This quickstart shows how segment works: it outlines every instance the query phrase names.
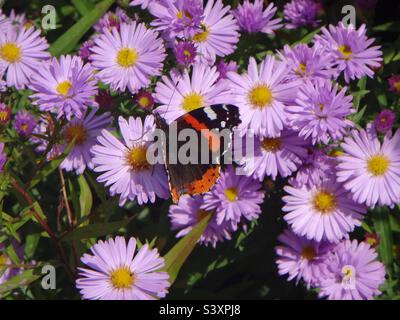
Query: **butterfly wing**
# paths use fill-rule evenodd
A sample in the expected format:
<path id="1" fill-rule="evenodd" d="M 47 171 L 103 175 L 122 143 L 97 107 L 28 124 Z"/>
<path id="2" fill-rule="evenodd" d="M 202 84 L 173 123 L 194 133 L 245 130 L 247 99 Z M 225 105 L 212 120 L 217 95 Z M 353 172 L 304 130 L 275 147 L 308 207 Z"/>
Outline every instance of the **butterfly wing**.
<path id="1" fill-rule="evenodd" d="M 165 122 L 160 124 L 159 127 L 164 130 L 167 138 L 166 155 L 166 166 L 168 173 L 171 193 L 174 202 L 178 201 L 181 195 L 186 194 L 192 195 L 207 192 L 212 188 L 219 178 L 221 161 L 229 144 L 226 140 L 226 136 L 215 135 L 215 132 L 219 132 L 224 129 L 231 130 L 240 123 L 238 108 L 232 105 L 215 105 L 197 109 L 185 114 L 176 120 L 177 136 L 185 129 L 191 129 L 196 133 L 198 145 L 196 159 L 196 163 L 188 163 L 182 164 L 179 160 L 179 156 L 172 154 L 178 151 L 188 141 L 176 141 L 177 149 L 173 150 L 168 142 L 170 138 L 168 129 L 172 126 L 166 126 Z M 171 156 L 178 161 L 175 163 L 170 163 Z M 158 122 L 162 121 L 158 115 Z"/>

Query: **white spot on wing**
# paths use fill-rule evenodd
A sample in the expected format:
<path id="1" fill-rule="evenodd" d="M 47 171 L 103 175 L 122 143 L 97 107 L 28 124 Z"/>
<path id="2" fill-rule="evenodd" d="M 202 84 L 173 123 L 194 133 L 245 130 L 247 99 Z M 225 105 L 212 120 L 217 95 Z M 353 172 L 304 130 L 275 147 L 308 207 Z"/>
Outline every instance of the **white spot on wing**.
<path id="1" fill-rule="evenodd" d="M 209 119 L 212 120 L 216 120 L 217 118 L 217 114 L 211 109 L 213 108 L 207 107 L 203 109 L 205 110 L 204 111 Z"/>

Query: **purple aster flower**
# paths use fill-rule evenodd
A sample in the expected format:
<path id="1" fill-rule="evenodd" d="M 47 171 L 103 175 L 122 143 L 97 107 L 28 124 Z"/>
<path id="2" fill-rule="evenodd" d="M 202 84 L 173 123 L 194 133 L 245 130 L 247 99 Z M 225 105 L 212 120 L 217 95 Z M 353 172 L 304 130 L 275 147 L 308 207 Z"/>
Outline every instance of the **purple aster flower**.
<path id="1" fill-rule="evenodd" d="M 362 9 L 364 10 L 368 10 L 372 9 L 377 5 L 378 1 L 379 0 L 356 0 L 357 5 Z"/>
<path id="2" fill-rule="evenodd" d="M 95 38 L 95 46 L 90 50 L 94 53 L 90 57 L 93 62 L 93 66 L 100 71 L 97 75 L 98 79 L 111 86 L 112 90 L 125 91 L 127 87 L 132 93 L 136 93 L 140 89 L 149 86 L 151 82 L 151 77 L 160 75 L 165 57 L 165 49 L 162 42 L 157 33 L 146 28 L 144 24 L 134 22 L 130 24 L 122 23 L 119 31 L 114 28 L 111 32 L 106 29 L 103 34 Z"/>
<path id="3" fill-rule="evenodd" d="M 4 167 L 7 161 L 7 157 L 5 153 L 4 147 L 5 147 L 4 143 L 0 143 L 0 173 L 3 173 L 4 169 Z"/>
<path id="4" fill-rule="evenodd" d="M 231 98 L 230 91 L 228 87 L 228 83 L 218 82 L 217 81 L 219 75 L 217 71 L 216 67 L 212 67 L 202 64 L 196 63 L 192 68 L 191 76 L 186 68 L 182 75 L 171 72 L 170 77 L 163 76 L 161 81 L 157 83 L 155 91 L 155 101 L 161 105 L 156 109 L 158 113 L 164 117 L 168 123 L 170 123 L 186 113 L 202 107 L 217 104 L 223 104 L 231 102 Z"/>
<path id="5" fill-rule="evenodd" d="M 88 268 L 78 268 L 79 272 L 79 277 L 76 282 L 76 286 L 79 290 L 84 299 L 95 300 L 152 300 L 165 297 L 170 286 L 168 273 L 161 271 L 165 265 L 164 258 L 159 255 L 157 249 L 151 249 L 148 244 L 143 245 L 139 250 L 136 239 L 132 237 L 127 243 L 124 237 L 117 236 L 115 239 L 110 239 L 106 241 L 99 241 L 91 247 L 92 254 L 84 254 L 81 260 Z"/>
<path id="6" fill-rule="evenodd" d="M 364 203 L 371 208 L 377 204 L 380 206 L 386 205 L 390 206 L 400 202 L 400 129 L 390 138 L 390 131 L 384 138 L 383 144 L 380 142 L 377 136 L 362 129 L 361 131 L 353 130 L 351 136 L 347 137 L 341 145 L 345 154 L 338 157 L 339 163 L 337 167 L 337 180 L 343 183 L 345 189 L 351 192 L 354 200 L 360 203 Z"/>
<path id="7" fill-rule="evenodd" d="M 91 54 L 90 47 L 91 49 L 94 45 L 94 43 L 93 39 L 91 39 L 89 40 L 84 42 L 81 46 L 79 50 L 79 56 L 86 62 L 88 61 Z"/>
<path id="8" fill-rule="evenodd" d="M 295 176 L 289 179 L 289 183 L 296 188 L 300 188 L 305 185 L 308 188 L 312 188 L 313 185 L 318 185 L 322 183 L 325 179 L 331 179 L 335 177 L 335 169 L 337 164 L 336 159 L 328 155 L 322 150 L 315 149 L 309 148 L 307 156 L 298 170 Z"/>
<path id="9" fill-rule="evenodd" d="M 311 49 L 307 44 L 299 44 L 292 47 L 285 45 L 282 52 L 278 52 L 281 60 L 287 63 L 291 70 L 288 76 L 290 80 L 298 79 L 307 80 L 314 82 L 324 79 L 332 79 L 333 76 L 337 75 L 337 71 L 333 68 L 335 63 L 333 55 L 326 52 L 324 48 L 318 45 L 314 45 Z"/>
<path id="10" fill-rule="evenodd" d="M 152 115 L 146 117 L 143 124 L 142 119 L 130 117 L 128 121 L 121 117 L 119 119 L 119 127 L 124 141 L 122 141 L 113 136 L 108 130 L 102 130 L 101 135 L 97 139 L 99 143 L 92 148 L 94 168 L 94 172 L 104 172 L 96 179 L 110 188 L 110 192 L 112 196 L 119 194 L 120 198 L 119 205 L 123 206 L 127 200 L 133 201 L 135 198 L 140 205 L 150 202 L 154 203 L 157 197 L 166 199 L 170 196 L 168 188 L 168 180 L 163 164 L 151 165 L 147 159 L 147 150 L 152 142 L 150 137 L 155 129 L 154 117 Z"/>
<path id="11" fill-rule="evenodd" d="M 355 112 L 353 108 L 352 99 L 352 95 L 346 95 L 347 88 L 345 87 L 340 90 L 338 84 L 332 86 L 331 80 L 325 80 L 314 83 L 309 82 L 300 88 L 295 104 L 286 108 L 288 116 L 288 121 L 292 129 L 298 131 L 301 137 L 312 139 L 313 144 L 320 143 L 328 144 L 330 140 L 341 140 L 346 133 L 348 128 L 352 127 L 353 123 L 345 117 Z"/>
<path id="12" fill-rule="evenodd" d="M 10 13 L 8 18 L 13 26 L 20 28 L 25 27 L 23 26 L 28 27 L 30 22 L 27 20 L 26 15 L 25 13 L 17 14 L 13 8 Z"/>
<path id="13" fill-rule="evenodd" d="M 57 114 L 57 118 L 65 117 L 69 120 L 74 116 L 81 119 L 89 106 L 96 107 L 95 97 L 98 92 L 97 82 L 94 78 L 94 71 L 90 64 L 84 64 L 80 57 L 67 55 L 68 56 L 61 56 L 59 60 L 55 58 L 43 63 L 41 67 L 32 76 L 30 87 L 35 93 L 30 97 L 34 100 L 33 104 L 39 106 L 40 110 L 45 111 L 53 112 Z"/>
<path id="14" fill-rule="evenodd" d="M 154 2 L 149 6 L 149 10 L 152 15 L 156 17 L 151 23 L 152 26 L 156 27 L 156 30 L 163 32 L 164 37 L 169 41 L 171 41 L 176 38 L 184 38 L 188 39 L 194 36 L 198 32 L 200 31 L 200 25 L 204 14 L 203 5 L 201 0 L 166 0 L 162 1 Z"/>
<path id="15" fill-rule="evenodd" d="M 286 28 L 291 29 L 295 29 L 304 26 L 309 26 L 316 27 L 320 21 L 316 19 L 320 8 L 319 4 L 312 0 L 293 0 L 289 3 L 285 4 L 284 9 L 284 16 L 287 21 Z"/>
<path id="16" fill-rule="evenodd" d="M 319 297 L 326 297 L 330 300 L 362 300 L 371 299 L 375 296 L 380 294 L 379 286 L 383 284 L 385 280 L 385 269 L 383 264 L 377 260 L 377 252 L 364 242 L 358 243 L 357 240 L 345 240 L 336 246 L 327 256 L 325 260 L 326 267 L 326 271 L 320 282 L 320 288 Z"/>
<path id="17" fill-rule="evenodd" d="M 233 230 L 237 230 L 237 226 L 243 219 L 250 221 L 257 219 L 261 213 L 261 208 L 260 206 L 263 202 L 265 194 L 261 189 L 261 183 L 249 177 L 241 175 L 237 175 L 233 166 L 228 166 L 221 175 L 218 181 L 211 191 L 204 195 L 204 204 L 202 208 L 208 211 L 215 211 L 217 224 L 220 225 L 226 222 L 231 223 Z"/>
<path id="18" fill-rule="evenodd" d="M 2 242 L 0 245 L 0 285 L 4 283 L 20 273 L 22 270 L 22 268 L 16 267 L 15 268 L 14 263 L 5 251 L 6 247 L 6 243 Z M 16 255 L 21 262 L 24 258 L 24 247 L 16 241 L 11 241 L 11 244 Z M 9 267 L 6 266 L 9 265 Z"/>
<path id="19" fill-rule="evenodd" d="M 129 3 L 129 6 L 141 6 L 141 9 L 146 9 L 150 4 L 160 1 L 158 0 L 134 0 Z"/>
<path id="20" fill-rule="evenodd" d="M 18 30 L 15 28 L 8 28 L 3 32 L 0 33 L 0 62 L 5 63 L 7 74 L 7 87 L 15 86 L 18 89 L 24 89 L 28 83 L 31 76 L 41 69 L 39 67 L 40 62 L 49 58 L 50 58 L 50 54 L 46 51 L 49 47 L 45 38 L 40 37 L 40 31 L 32 27 L 30 28 L 22 28 Z"/>
<path id="21" fill-rule="evenodd" d="M 245 0 L 242 5 L 240 5 L 232 12 L 237 20 L 239 27 L 243 30 L 249 33 L 253 33 L 262 32 L 269 34 L 273 34 L 275 30 L 280 29 L 283 25 L 279 23 L 283 20 L 279 18 L 275 19 L 271 19 L 275 16 L 277 9 L 274 4 L 275 3 L 270 3 L 267 8 L 263 12 L 263 0 L 254 0 L 253 4 L 249 0 Z"/>
<path id="22" fill-rule="evenodd" d="M 5 15 L 3 14 L 1 8 L 0 11 L 0 24 L 1 30 L 5 30 L 9 28 L 11 24 L 11 22 L 9 18 Z"/>
<path id="23" fill-rule="evenodd" d="M 239 161 L 247 175 L 251 175 L 263 182 L 265 176 L 270 176 L 274 181 L 279 174 L 282 178 L 287 177 L 297 170 L 302 163 L 303 159 L 307 157 L 307 148 L 310 144 L 310 142 L 298 136 L 298 134 L 292 130 L 284 129 L 282 132 L 280 137 L 272 138 L 263 138 L 255 140 L 254 157 L 244 157 Z"/>
<path id="24" fill-rule="evenodd" d="M 6 65 L 0 58 L 0 92 L 5 92 L 7 89 L 7 85 L 6 81 L 3 80 L 4 75 L 6 70 Z"/>
<path id="25" fill-rule="evenodd" d="M 239 40 L 240 35 L 238 31 L 239 27 L 233 15 L 229 13 L 230 11 L 230 6 L 224 6 L 222 0 L 209 0 L 204 9 L 204 18 L 201 23 L 202 30 L 193 37 L 193 40 L 197 46 L 199 60 L 204 63 L 214 65 L 217 57 L 224 57 L 233 53 Z"/>
<path id="26" fill-rule="evenodd" d="M 6 105 L 5 104 L 0 102 L 0 126 L 8 125 L 11 117 L 11 108 L 10 108 Z"/>
<path id="27" fill-rule="evenodd" d="M 35 128 L 37 124 L 36 120 L 35 119 L 29 112 L 25 111 L 19 111 L 15 117 L 14 122 L 14 127 L 18 134 L 26 138 L 30 136 Z"/>
<path id="28" fill-rule="evenodd" d="M 131 23 L 132 21 L 126 13 L 125 11 L 120 8 L 117 8 L 115 12 L 108 12 L 94 25 L 94 29 L 98 32 L 100 33 L 104 31 L 106 29 L 111 31 L 114 28 L 119 29 L 121 23 Z"/>
<path id="29" fill-rule="evenodd" d="M 169 206 L 169 216 L 172 226 L 172 230 L 180 230 L 175 237 L 182 237 L 188 234 L 192 230 L 194 226 L 210 213 L 202 208 L 204 201 L 203 197 L 200 195 L 195 195 L 192 197 L 188 195 L 184 195 L 180 197 L 178 204 Z M 227 222 L 217 223 L 215 213 L 214 213 L 205 230 L 198 241 L 200 243 L 206 246 L 210 245 L 215 248 L 217 243 L 222 241 L 231 239 L 231 224 Z"/>
<path id="30" fill-rule="evenodd" d="M 285 204 L 282 210 L 286 213 L 284 217 L 285 221 L 291 225 L 293 231 L 300 236 L 304 236 L 308 239 L 318 241 L 325 240 L 336 243 L 353 231 L 356 226 L 360 226 L 362 217 L 366 212 L 366 208 L 362 205 L 356 203 L 348 196 L 348 192 L 341 184 L 337 183 L 333 180 L 326 180 L 321 183 L 310 188 L 304 186 L 297 188 L 288 185 L 284 189 L 289 195 L 282 197 Z"/>
<path id="31" fill-rule="evenodd" d="M 140 108 L 150 110 L 153 108 L 154 104 L 154 99 L 151 93 L 146 91 L 141 91 L 136 95 L 135 100 L 137 104 Z"/>
<path id="32" fill-rule="evenodd" d="M 227 79 L 227 76 L 228 72 L 237 72 L 238 70 L 238 66 L 236 62 L 234 61 L 224 62 L 226 61 L 222 60 L 217 64 L 217 71 L 219 72 L 219 76 L 218 80 L 225 79 Z"/>
<path id="33" fill-rule="evenodd" d="M 400 95 L 400 75 L 394 75 L 390 77 L 389 77 L 388 81 L 390 88 L 391 91 L 399 95 Z"/>
<path id="34" fill-rule="evenodd" d="M 287 228 L 278 238 L 278 240 L 281 244 L 275 248 L 278 257 L 276 261 L 279 275 L 288 275 L 288 281 L 295 279 L 297 284 L 302 279 L 306 284 L 308 288 L 318 286 L 320 278 L 323 276 L 326 266 L 324 263 L 324 256 L 335 246 L 325 241 L 318 242 L 301 237 L 300 237 Z"/>
<path id="35" fill-rule="evenodd" d="M 370 47 L 374 40 L 374 38 L 368 39 L 366 35 L 366 26 L 362 25 L 357 31 L 353 25 L 345 26 L 341 21 L 337 27 L 330 25 L 329 30 L 325 27 L 321 29 L 323 35 L 316 35 L 314 41 L 320 45 L 324 46 L 328 52 L 333 54 L 334 58 L 337 63 L 337 67 L 340 72 L 344 71 L 344 76 L 347 83 L 351 80 L 359 79 L 366 75 L 372 77 L 374 73 L 372 69 L 380 67 L 382 59 L 382 53 L 379 46 Z"/>
<path id="36" fill-rule="evenodd" d="M 245 135 L 246 128 L 253 130 L 254 134 L 264 137 L 278 137 L 283 129 L 287 119 L 285 111 L 285 103 L 293 101 L 297 93 L 299 82 L 295 81 L 282 83 L 290 71 L 286 64 L 278 61 L 272 56 L 267 56 L 258 67 L 255 59 L 251 56 L 248 67 L 248 73 L 241 75 L 232 72 L 228 73 L 228 79 L 230 79 L 232 92 L 231 94 L 232 104 L 238 106 L 242 122 L 239 127 Z"/>
<path id="37" fill-rule="evenodd" d="M 380 133 L 386 134 L 387 132 L 391 131 L 396 119 L 396 117 L 395 113 L 388 109 L 384 109 L 379 113 L 375 119 L 374 123 L 376 131 Z"/>
<path id="38" fill-rule="evenodd" d="M 92 154 L 91 156 L 90 149 L 97 143 L 97 138 L 103 129 L 107 128 L 112 123 L 112 118 L 110 113 L 105 113 L 96 117 L 96 114 L 97 109 L 94 109 L 81 119 L 74 118 L 64 127 L 63 134 L 66 143 L 61 147 L 64 149 L 75 139 L 75 145 L 60 166 L 63 169 L 67 171 L 74 171 L 79 175 L 83 174 L 83 173 L 87 167 L 93 170 Z"/>
<path id="39" fill-rule="evenodd" d="M 196 49 L 194 43 L 189 41 L 180 41 L 182 42 L 177 42 L 174 47 L 174 51 L 175 57 L 178 63 L 183 66 L 187 66 L 193 63 L 196 58 Z"/>

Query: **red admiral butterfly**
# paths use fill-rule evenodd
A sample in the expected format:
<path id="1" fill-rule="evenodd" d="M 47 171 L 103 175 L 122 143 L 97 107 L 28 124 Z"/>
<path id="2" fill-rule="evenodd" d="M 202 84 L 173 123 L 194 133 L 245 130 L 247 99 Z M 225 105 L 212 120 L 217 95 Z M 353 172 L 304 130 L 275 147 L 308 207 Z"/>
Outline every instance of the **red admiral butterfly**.
<path id="1" fill-rule="evenodd" d="M 224 164 L 224 155 L 229 142 L 225 141 L 226 137 L 219 134 L 224 128 L 232 132 L 233 128 L 240 124 L 238 108 L 232 105 L 215 105 L 196 109 L 183 115 L 175 121 L 177 136 L 185 129 L 194 129 L 197 135 L 198 146 L 197 163 L 181 164 L 176 156 L 177 163 L 171 163 L 170 159 L 173 152 L 176 152 L 169 147 L 169 134 L 172 123 L 169 126 L 159 114 L 155 114 L 157 127 L 165 132 L 166 140 L 166 145 L 164 148 L 164 156 L 169 179 L 170 189 L 173 201 L 176 203 L 179 199 L 181 195 L 186 194 L 192 195 L 206 192 L 210 190 L 218 180 L 221 166 Z M 177 141 L 176 146 L 178 151 L 188 141 Z M 209 148 L 204 149 L 204 141 Z M 203 155 L 201 150 L 205 151 L 209 154 Z M 208 160 L 204 164 L 204 159 Z M 232 136 L 231 133 L 229 138 L 230 140 Z"/>

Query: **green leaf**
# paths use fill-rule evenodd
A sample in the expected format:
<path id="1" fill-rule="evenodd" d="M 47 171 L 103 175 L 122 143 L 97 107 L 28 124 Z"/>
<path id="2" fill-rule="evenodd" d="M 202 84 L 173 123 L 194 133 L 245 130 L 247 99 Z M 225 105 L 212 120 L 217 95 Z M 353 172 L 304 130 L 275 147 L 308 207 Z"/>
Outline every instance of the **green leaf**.
<path id="1" fill-rule="evenodd" d="M 110 222 L 106 223 L 96 223 L 75 229 L 75 230 L 65 236 L 62 240 L 79 240 L 84 239 L 95 238 L 111 234 L 126 226 L 133 218 L 125 219 L 121 221 Z"/>
<path id="2" fill-rule="evenodd" d="M 356 113 L 351 115 L 350 118 L 350 120 L 357 124 L 359 124 L 364 115 L 367 108 L 366 104 L 363 108 Z"/>
<path id="3" fill-rule="evenodd" d="M 396 32 L 400 32 L 400 22 L 398 22 L 394 21 L 396 22 L 389 22 L 373 27 L 372 30 L 376 32 L 377 31 L 385 31 Z"/>
<path id="4" fill-rule="evenodd" d="M 73 50 L 80 40 L 90 29 L 105 13 L 111 6 L 116 0 L 104 0 L 98 4 L 87 14 L 83 17 L 60 37 L 57 39 L 49 49 L 52 55 L 56 57 L 68 53 Z"/>
<path id="5" fill-rule="evenodd" d="M 191 232 L 182 239 L 164 256 L 165 262 L 165 266 L 164 270 L 168 273 L 170 277 L 169 280 L 170 284 L 173 284 L 182 266 L 190 254 L 192 252 L 201 236 L 207 227 L 212 215 L 211 213 L 206 216 L 193 228 Z"/>
<path id="6" fill-rule="evenodd" d="M 93 198 L 92 193 L 88 184 L 84 176 L 80 175 L 78 179 L 78 181 L 80 189 L 79 201 L 80 205 L 80 218 L 85 217 L 89 215 L 91 211 L 93 202 Z"/>
<path id="7" fill-rule="evenodd" d="M 87 0 L 71 0 L 72 3 L 82 16 L 84 16 L 88 14 L 94 9 L 94 5 L 91 1 Z"/>
<path id="8" fill-rule="evenodd" d="M 369 91 L 368 90 L 364 90 L 366 89 L 367 77 L 364 77 L 358 81 L 357 86 L 360 89 L 359 92 L 357 92 L 353 94 L 354 98 L 353 104 L 355 109 L 358 111 L 361 100 Z"/>
<path id="9" fill-rule="evenodd" d="M 31 188 L 38 184 L 40 182 L 54 171 L 59 168 L 60 165 L 68 155 L 71 151 L 75 144 L 75 138 L 74 138 L 61 155 L 57 158 L 51 161 L 41 170 L 39 172 L 32 180 L 29 185 L 29 188 Z"/>
<path id="10" fill-rule="evenodd" d="M 319 33 L 321 29 L 322 28 L 317 28 L 317 29 L 311 32 L 304 37 L 300 40 L 294 43 L 294 45 L 302 43 L 307 44 L 311 42 L 314 36 L 315 35 Z"/>
<path id="11" fill-rule="evenodd" d="M 390 213 L 387 207 L 383 207 L 375 210 L 374 219 L 374 223 L 376 231 L 380 238 L 379 245 L 379 254 L 387 269 L 389 276 L 391 277 L 393 269 L 393 263 L 394 259 L 393 254 L 393 238 L 391 226 L 390 221 Z"/>
<path id="12" fill-rule="evenodd" d="M 21 287 L 27 286 L 41 277 L 40 275 L 34 273 L 34 270 L 28 270 L 12 278 L 6 282 L 0 285 L 0 296 L 12 291 Z"/>

